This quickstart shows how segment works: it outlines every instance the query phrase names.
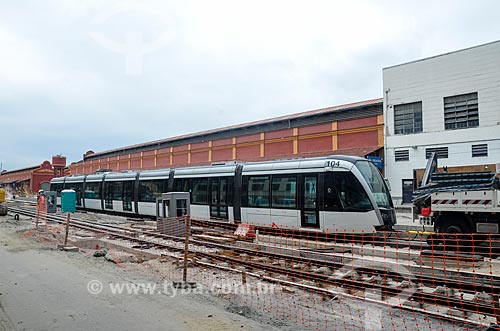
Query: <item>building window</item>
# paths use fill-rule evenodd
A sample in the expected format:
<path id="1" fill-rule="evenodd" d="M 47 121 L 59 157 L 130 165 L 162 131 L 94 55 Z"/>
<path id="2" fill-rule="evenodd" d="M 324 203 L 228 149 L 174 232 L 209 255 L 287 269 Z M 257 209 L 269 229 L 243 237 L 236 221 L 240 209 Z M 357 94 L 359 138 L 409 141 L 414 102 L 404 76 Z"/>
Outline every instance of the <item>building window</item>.
<path id="1" fill-rule="evenodd" d="M 472 157 L 487 157 L 488 155 L 488 145 L 486 144 L 480 144 L 478 145 L 472 145 Z"/>
<path id="2" fill-rule="evenodd" d="M 416 102 L 412 103 L 404 104 L 394 106 L 394 126 L 395 134 L 409 134 L 422 132 L 422 102 Z"/>
<path id="3" fill-rule="evenodd" d="M 440 147 L 436 148 L 427 148 L 426 151 L 426 159 L 430 158 L 432 153 L 434 152 L 437 154 L 437 158 L 441 158 L 440 159 L 444 158 L 448 158 L 448 147 Z"/>
<path id="4" fill-rule="evenodd" d="M 395 152 L 395 160 L 396 162 L 405 161 L 409 161 L 409 150 L 398 150 L 396 151 Z"/>
<path id="5" fill-rule="evenodd" d="M 444 106 L 445 128 L 446 130 L 453 129 L 470 128 L 479 126 L 478 103 L 478 94 L 477 92 L 471 93 L 447 97 L 444 98 Z"/>

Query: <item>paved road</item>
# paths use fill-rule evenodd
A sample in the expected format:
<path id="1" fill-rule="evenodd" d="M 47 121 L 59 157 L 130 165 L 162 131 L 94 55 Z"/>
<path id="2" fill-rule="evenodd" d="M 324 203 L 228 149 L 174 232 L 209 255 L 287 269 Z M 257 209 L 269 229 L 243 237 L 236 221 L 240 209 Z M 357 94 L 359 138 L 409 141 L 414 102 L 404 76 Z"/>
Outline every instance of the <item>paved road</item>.
<path id="1" fill-rule="evenodd" d="M 226 312 L 224 308 L 213 304 L 208 299 L 195 296 L 179 296 L 172 298 L 165 295 L 113 295 L 107 290 L 98 295 L 89 293 L 86 286 L 90 280 L 96 279 L 104 284 L 122 282 L 138 282 L 126 272 L 112 264 L 78 254 L 47 250 L 30 243 L 8 237 L 0 230 L 0 330 L 162 330 L 253 330 L 270 329 L 244 317 Z"/>

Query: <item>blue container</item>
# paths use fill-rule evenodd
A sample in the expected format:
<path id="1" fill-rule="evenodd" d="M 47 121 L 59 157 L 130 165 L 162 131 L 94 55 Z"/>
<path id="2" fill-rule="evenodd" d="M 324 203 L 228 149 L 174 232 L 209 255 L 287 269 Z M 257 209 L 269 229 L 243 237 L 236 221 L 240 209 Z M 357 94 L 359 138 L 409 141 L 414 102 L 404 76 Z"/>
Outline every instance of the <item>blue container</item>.
<path id="1" fill-rule="evenodd" d="M 76 211 L 76 193 L 74 190 L 70 189 L 66 189 L 61 192 L 61 208 L 63 212 L 68 213 L 72 213 Z"/>

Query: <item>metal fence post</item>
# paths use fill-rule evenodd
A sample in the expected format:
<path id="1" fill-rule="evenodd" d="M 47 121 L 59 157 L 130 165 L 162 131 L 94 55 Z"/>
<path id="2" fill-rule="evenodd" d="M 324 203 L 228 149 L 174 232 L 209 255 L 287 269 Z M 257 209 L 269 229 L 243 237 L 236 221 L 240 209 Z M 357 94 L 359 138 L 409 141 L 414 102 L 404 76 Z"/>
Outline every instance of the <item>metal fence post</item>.
<path id="1" fill-rule="evenodd" d="M 188 250 L 190 231 L 190 215 L 186 215 L 185 222 L 186 220 L 186 225 L 185 242 L 184 259 L 183 278 L 183 282 L 186 283 L 187 279 L 188 258 Z"/>
<path id="2" fill-rule="evenodd" d="M 71 213 L 69 213 L 67 214 L 66 225 L 65 232 L 64 245 L 66 248 L 67 244 L 69 229 L 70 217 Z"/>

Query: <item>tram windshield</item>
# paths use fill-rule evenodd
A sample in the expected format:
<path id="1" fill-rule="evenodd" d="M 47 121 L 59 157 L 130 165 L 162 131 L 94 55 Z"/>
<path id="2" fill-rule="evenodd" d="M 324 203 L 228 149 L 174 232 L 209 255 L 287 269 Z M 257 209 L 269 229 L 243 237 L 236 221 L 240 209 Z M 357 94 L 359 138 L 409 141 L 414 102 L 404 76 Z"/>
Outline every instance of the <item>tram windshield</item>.
<path id="1" fill-rule="evenodd" d="M 382 208 L 392 208 L 392 202 L 387 188 L 385 184 L 384 180 L 379 171 L 371 161 L 362 161 L 357 161 L 355 164 L 368 184 L 373 194 L 375 199 L 378 206 Z"/>

